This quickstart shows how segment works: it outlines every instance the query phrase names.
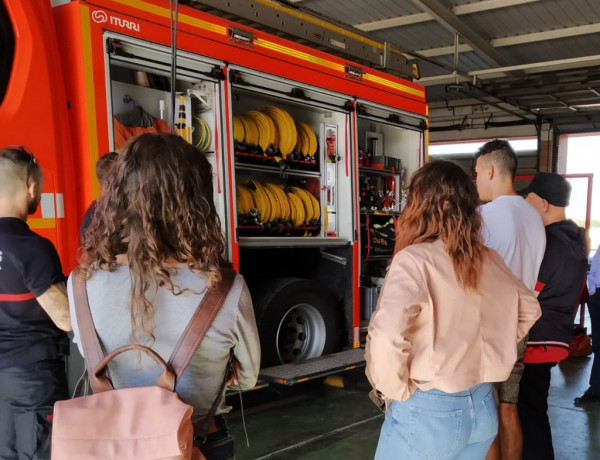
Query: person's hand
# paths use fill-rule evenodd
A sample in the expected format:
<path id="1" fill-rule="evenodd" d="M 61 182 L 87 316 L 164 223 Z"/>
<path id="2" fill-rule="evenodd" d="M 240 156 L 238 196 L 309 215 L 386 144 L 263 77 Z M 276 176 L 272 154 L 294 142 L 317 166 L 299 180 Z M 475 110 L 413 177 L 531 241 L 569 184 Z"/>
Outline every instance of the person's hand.
<path id="1" fill-rule="evenodd" d="M 229 365 L 228 376 L 226 384 L 228 386 L 235 385 L 239 385 L 239 381 L 241 369 L 240 365 L 238 361 L 234 359 Z"/>
<path id="2" fill-rule="evenodd" d="M 588 293 L 590 297 L 595 294 L 596 291 L 592 291 L 594 292 L 590 292 Z"/>

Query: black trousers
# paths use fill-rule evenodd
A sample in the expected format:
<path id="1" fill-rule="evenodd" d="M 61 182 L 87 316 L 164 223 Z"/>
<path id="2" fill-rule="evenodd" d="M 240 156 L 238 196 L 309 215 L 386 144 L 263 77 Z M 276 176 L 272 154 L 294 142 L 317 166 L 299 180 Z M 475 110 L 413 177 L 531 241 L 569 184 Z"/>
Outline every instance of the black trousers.
<path id="1" fill-rule="evenodd" d="M 217 427 L 217 431 L 213 433 L 208 434 L 206 441 L 203 443 L 195 441 L 195 445 L 199 448 L 208 460 L 232 460 L 235 458 L 234 453 L 234 440 L 233 435 L 229 432 L 229 427 L 224 416 L 222 415 L 216 415 L 214 421 Z"/>
<path id="2" fill-rule="evenodd" d="M 593 359 L 593 363 L 589 382 L 592 393 L 600 393 L 600 291 L 589 297 L 588 304 L 588 309 L 591 321 L 592 347 L 594 356 Z"/>
<path id="3" fill-rule="evenodd" d="M 552 369 L 557 363 L 543 363 L 535 364 L 525 363 L 523 375 L 520 382 L 520 389 L 518 403 L 518 413 L 523 432 L 523 460 L 554 460 L 551 430 L 547 412 L 548 408 L 548 396 Z"/>
<path id="4" fill-rule="evenodd" d="M 0 460 L 50 460 L 51 430 L 53 407 L 55 401 L 68 398 L 68 390 L 64 359 L 60 358 L 56 360 L 39 362 L 23 366 L 0 369 Z"/>

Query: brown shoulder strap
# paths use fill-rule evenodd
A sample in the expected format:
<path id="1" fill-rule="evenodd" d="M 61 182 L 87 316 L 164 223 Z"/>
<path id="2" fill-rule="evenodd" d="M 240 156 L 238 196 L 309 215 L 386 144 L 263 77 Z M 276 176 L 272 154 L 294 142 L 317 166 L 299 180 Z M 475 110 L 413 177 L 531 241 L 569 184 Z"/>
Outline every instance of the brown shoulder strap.
<path id="1" fill-rule="evenodd" d="M 178 379 L 186 368 L 193 355 L 213 321 L 222 305 L 230 290 L 236 275 L 235 271 L 231 269 L 223 269 L 222 274 L 222 280 L 215 289 L 207 291 L 175 347 L 169 361 L 172 369 Z"/>
<path id="2" fill-rule="evenodd" d="M 235 279 L 236 273 L 233 269 L 223 269 L 222 274 L 222 280 L 216 288 L 207 292 L 204 296 L 174 349 L 169 362 L 177 380 L 183 372 L 213 321 L 228 294 Z M 80 337 L 84 354 L 87 373 L 93 387 L 93 377 L 98 366 L 104 357 L 94 325 L 90 310 L 86 287 L 86 283 L 80 270 L 77 266 L 73 272 L 72 279 L 76 314 Z"/>
<path id="3" fill-rule="evenodd" d="M 232 350 L 230 350 L 230 355 L 222 382 L 216 397 L 212 404 L 207 416 L 199 422 L 194 424 L 195 436 L 204 443 L 206 441 L 209 430 L 224 391 L 229 377 L 235 374 L 235 367 L 234 362 L 235 358 Z"/>
<path id="4" fill-rule="evenodd" d="M 90 310 L 86 287 L 86 282 L 83 274 L 77 266 L 72 273 L 72 280 L 76 315 L 80 338 L 84 354 L 85 362 L 88 378 L 94 376 L 97 367 L 104 357 L 104 356 L 93 322 Z"/>
<path id="5" fill-rule="evenodd" d="M 222 269 L 222 279 L 218 286 L 205 294 L 172 353 L 169 363 L 178 379 L 186 368 L 194 353 L 206 334 L 229 292 L 236 276 L 236 272 L 231 269 Z M 195 435 L 204 442 L 222 396 L 228 378 L 232 355 L 230 350 L 230 357 L 221 386 L 205 419 L 199 426 L 194 425 Z"/>

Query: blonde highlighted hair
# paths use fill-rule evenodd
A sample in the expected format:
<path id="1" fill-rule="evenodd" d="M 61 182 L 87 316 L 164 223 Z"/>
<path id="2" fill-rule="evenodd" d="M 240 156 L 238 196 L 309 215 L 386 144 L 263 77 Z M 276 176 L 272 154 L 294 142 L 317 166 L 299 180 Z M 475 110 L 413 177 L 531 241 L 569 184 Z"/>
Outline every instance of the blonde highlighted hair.
<path id="1" fill-rule="evenodd" d="M 410 245 L 441 239 L 445 244 L 453 265 L 458 283 L 465 289 L 476 290 L 479 284 L 483 258 L 486 251 L 481 233 L 482 220 L 478 210 L 479 200 L 476 188 L 473 182 L 460 167 L 449 161 L 439 160 L 430 162 L 421 168 L 412 176 L 408 190 L 407 204 L 397 223 L 395 254 Z"/>

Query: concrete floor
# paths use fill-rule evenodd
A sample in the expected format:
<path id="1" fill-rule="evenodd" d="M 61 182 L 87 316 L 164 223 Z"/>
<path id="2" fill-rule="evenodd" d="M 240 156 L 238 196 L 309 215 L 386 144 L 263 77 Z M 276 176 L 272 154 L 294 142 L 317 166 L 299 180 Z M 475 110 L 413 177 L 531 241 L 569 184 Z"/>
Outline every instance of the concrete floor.
<path id="1" fill-rule="evenodd" d="M 364 460 L 373 458 L 383 417 L 367 397 L 370 389 L 362 369 L 345 374 L 343 389 L 320 385 L 301 387 L 296 390 L 279 391 L 273 387 L 244 394 L 246 426 L 250 443 L 247 448 L 239 409 L 230 414 L 230 424 L 236 440 L 236 460 L 260 460 L 264 459 L 283 460 Z M 549 415 L 552 428 L 556 460 L 600 460 L 600 403 L 579 407 L 574 406 L 573 399 L 583 393 L 587 387 L 592 358 L 569 358 L 553 369 L 549 401 Z"/>

